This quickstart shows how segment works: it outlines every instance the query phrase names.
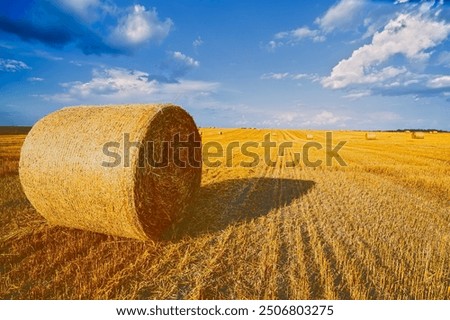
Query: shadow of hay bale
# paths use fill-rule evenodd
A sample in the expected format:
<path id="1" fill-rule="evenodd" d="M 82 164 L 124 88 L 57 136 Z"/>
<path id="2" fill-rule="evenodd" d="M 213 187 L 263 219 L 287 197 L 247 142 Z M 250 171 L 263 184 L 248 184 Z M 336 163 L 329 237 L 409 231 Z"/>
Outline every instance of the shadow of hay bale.
<path id="1" fill-rule="evenodd" d="M 268 178 L 251 178 L 247 179 L 232 179 L 216 183 L 212 183 L 201 187 L 194 200 L 184 213 L 182 218 L 171 226 L 164 235 L 165 240 L 176 240 L 188 237 L 194 237 L 223 230 L 230 226 L 246 222 L 268 214 L 273 210 L 289 205 L 295 200 L 306 194 L 316 183 L 312 181 L 305 180 Z"/>

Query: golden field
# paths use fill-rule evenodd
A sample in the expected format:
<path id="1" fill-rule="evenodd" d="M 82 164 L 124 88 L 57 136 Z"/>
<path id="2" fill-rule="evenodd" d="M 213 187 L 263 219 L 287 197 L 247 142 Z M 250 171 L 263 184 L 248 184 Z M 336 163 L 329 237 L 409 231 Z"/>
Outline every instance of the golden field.
<path id="1" fill-rule="evenodd" d="M 274 148 L 271 158 L 276 164 L 268 167 L 262 162 L 254 167 L 242 167 L 239 163 L 250 159 L 235 149 L 232 155 L 232 166 L 203 167 L 202 186 L 194 201 L 187 209 L 182 219 L 173 224 L 159 242 L 144 242 L 49 225 L 32 207 L 22 192 L 17 172 L 17 164 L 24 135 L 0 135 L 0 299 L 450 299 L 450 133 L 426 134 L 423 140 L 412 139 L 409 133 L 376 132 L 376 140 L 365 140 L 365 132 L 334 131 L 333 146 L 339 141 L 348 141 L 339 153 L 348 165 L 343 167 L 333 160 L 332 166 L 305 167 L 302 163 L 293 167 L 287 165 L 307 141 L 306 134 L 313 134 L 313 142 L 325 143 L 325 131 L 311 131 L 248 129 L 201 129 L 203 142 L 218 141 L 224 146 L 233 141 L 263 141 L 264 134 L 271 132 L 276 142 L 293 141 L 295 145 L 280 156 Z M 310 160 L 325 160 L 326 146 L 319 150 L 311 150 Z M 262 155 L 263 147 L 250 149 Z"/>

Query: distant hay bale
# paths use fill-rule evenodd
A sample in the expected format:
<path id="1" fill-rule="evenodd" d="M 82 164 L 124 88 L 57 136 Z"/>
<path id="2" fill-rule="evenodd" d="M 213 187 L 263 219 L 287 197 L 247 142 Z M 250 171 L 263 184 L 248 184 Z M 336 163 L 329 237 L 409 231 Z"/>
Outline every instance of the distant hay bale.
<path id="1" fill-rule="evenodd" d="M 219 135 L 222 135 L 224 133 L 221 131 L 219 131 Z"/>
<path id="2" fill-rule="evenodd" d="M 376 134 L 372 132 L 367 132 L 365 136 L 366 140 L 375 140 L 377 139 Z"/>
<path id="3" fill-rule="evenodd" d="M 313 140 L 314 137 L 313 134 L 307 134 L 306 137 L 307 140 Z"/>
<path id="4" fill-rule="evenodd" d="M 406 130 L 405 133 L 410 133 L 410 130 Z"/>
<path id="5" fill-rule="evenodd" d="M 416 132 L 413 132 L 412 134 L 412 138 L 415 139 L 424 139 L 424 132 L 419 132 L 420 131 Z"/>
<path id="6" fill-rule="evenodd" d="M 432 131 L 432 134 L 437 134 L 439 132 L 435 130 L 436 131 Z"/>
<path id="7" fill-rule="evenodd" d="M 162 154 L 167 150 L 168 159 L 173 159 L 175 148 L 164 147 L 163 141 L 172 142 L 174 136 L 179 134 L 179 141 L 187 141 L 187 137 L 192 134 L 196 141 L 200 142 L 200 135 L 192 117 L 180 107 L 172 105 L 147 105 L 89 106 L 63 108 L 45 117 L 36 123 L 28 135 L 22 148 L 19 166 L 19 173 L 24 192 L 36 210 L 52 224 L 83 229 L 108 234 L 145 240 L 158 237 L 161 233 L 182 211 L 200 185 L 201 177 L 201 160 L 197 166 L 189 166 L 183 167 L 170 160 L 164 167 Z M 187 162 L 191 149 L 178 148 L 179 160 Z M 201 158 L 201 148 L 194 148 L 195 160 Z"/>

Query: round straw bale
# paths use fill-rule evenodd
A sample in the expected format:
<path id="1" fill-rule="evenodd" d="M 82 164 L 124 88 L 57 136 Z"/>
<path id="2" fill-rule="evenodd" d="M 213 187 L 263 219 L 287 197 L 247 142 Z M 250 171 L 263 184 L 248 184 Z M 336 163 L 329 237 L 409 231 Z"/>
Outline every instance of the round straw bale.
<path id="1" fill-rule="evenodd" d="M 424 139 L 425 134 L 424 133 L 424 132 L 417 131 L 412 133 L 412 138 L 415 139 Z"/>
<path id="2" fill-rule="evenodd" d="M 307 140 L 313 140 L 313 134 L 307 134 L 306 137 Z"/>
<path id="3" fill-rule="evenodd" d="M 200 184 L 201 178 L 201 139 L 193 118 L 180 107 L 172 105 L 146 105 L 86 106 L 64 108 L 45 117 L 33 126 L 22 147 L 19 168 L 20 179 L 24 192 L 36 210 L 52 224 L 144 240 L 157 238 L 166 227 L 179 216 Z M 175 135 L 179 137 L 178 141 L 187 142 L 190 135 L 199 147 L 188 146 L 175 148 L 173 143 Z M 175 158 L 183 162 L 175 162 Z"/>
<path id="4" fill-rule="evenodd" d="M 376 134 L 373 132 L 370 132 L 366 133 L 365 138 L 366 136 L 366 140 L 376 140 Z"/>

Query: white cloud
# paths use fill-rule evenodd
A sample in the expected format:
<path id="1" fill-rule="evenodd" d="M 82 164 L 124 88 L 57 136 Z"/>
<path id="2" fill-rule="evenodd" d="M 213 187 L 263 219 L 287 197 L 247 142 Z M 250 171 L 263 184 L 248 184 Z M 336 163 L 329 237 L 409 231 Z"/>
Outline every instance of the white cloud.
<path id="1" fill-rule="evenodd" d="M 31 69 L 25 62 L 17 60 L 11 59 L 6 59 L 0 58 L 0 71 L 11 72 L 15 72 L 23 70 L 27 70 Z"/>
<path id="2" fill-rule="evenodd" d="M 283 45 L 289 44 L 291 45 L 295 44 L 304 39 L 310 39 L 316 42 L 321 42 L 325 40 L 325 37 L 321 34 L 319 30 L 314 30 L 304 26 L 304 27 L 297 28 L 289 31 L 280 32 L 274 35 L 274 39 L 268 43 L 268 49 L 274 49 Z"/>
<path id="3" fill-rule="evenodd" d="M 374 34 L 371 43 L 363 46 L 353 52 L 350 58 L 342 60 L 333 68 L 330 75 L 322 80 L 323 86 L 328 88 L 337 89 L 344 88 L 354 84 L 382 82 L 387 79 L 392 78 L 402 73 L 406 72 L 406 68 L 388 67 L 377 71 L 381 63 L 387 62 L 392 57 L 397 54 L 401 54 L 410 60 L 426 60 L 431 54 L 425 51 L 436 46 L 446 39 L 450 32 L 450 25 L 442 21 L 436 21 L 421 12 L 418 14 L 409 14 L 401 13 L 394 19 L 390 20 L 383 30 Z"/>
<path id="4" fill-rule="evenodd" d="M 63 10 L 67 11 L 87 21 L 92 21 L 97 19 L 97 11 L 95 10 L 106 6 L 99 0 L 53 0 L 56 4 L 60 6 Z"/>
<path id="5" fill-rule="evenodd" d="M 359 91 L 351 92 L 348 94 L 343 96 L 343 97 L 348 99 L 353 100 L 359 99 L 368 96 L 370 96 L 372 92 L 369 90 L 362 90 L 364 91 Z"/>
<path id="6" fill-rule="evenodd" d="M 444 76 L 439 76 L 429 80 L 428 83 L 428 87 L 433 88 L 450 88 L 450 76 L 446 76 L 448 75 Z"/>
<path id="7" fill-rule="evenodd" d="M 159 20 L 158 15 L 155 9 L 147 10 L 143 5 L 135 5 L 129 9 L 128 14 L 121 18 L 111 34 L 109 38 L 110 42 L 120 47 L 133 46 L 138 46 L 150 40 L 160 41 L 168 35 L 173 25 L 172 20 L 168 18 L 164 21 Z"/>
<path id="8" fill-rule="evenodd" d="M 277 80 L 279 80 L 287 78 L 290 74 L 286 72 L 287 73 L 267 73 L 263 74 L 260 78 L 264 80 L 272 79 Z"/>
<path id="9" fill-rule="evenodd" d="M 317 18 L 315 22 L 320 26 L 321 30 L 327 33 L 332 31 L 335 29 L 346 28 L 352 21 L 355 16 L 364 5 L 365 0 L 342 0 L 328 10 L 323 17 Z"/>
<path id="10" fill-rule="evenodd" d="M 317 79 L 317 75 L 312 74 L 308 74 L 298 73 L 298 74 L 286 72 L 284 73 L 275 73 L 271 72 L 269 73 L 265 73 L 261 75 L 260 79 L 265 80 L 279 80 L 288 79 L 295 80 L 306 79 L 313 80 Z"/>
<path id="11" fill-rule="evenodd" d="M 178 51 L 172 53 L 172 58 L 176 61 L 180 62 L 190 67 L 197 67 L 199 66 L 199 62 L 188 56 Z"/>
<path id="12" fill-rule="evenodd" d="M 61 84 L 64 89 L 63 93 L 41 96 L 46 99 L 63 102 L 78 102 L 87 101 L 90 103 L 120 103 L 143 102 L 162 102 L 173 101 L 186 96 L 191 97 L 202 95 L 207 95 L 213 92 L 218 88 L 219 84 L 211 82 L 188 80 L 181 80 L 177 82 L 169 83 L 160 82 L 154 79 L 147 73 L 137 70 L 130 70 L 119 68 L 108 68 L 99 70 L 95 69 L 93 71 L 92 79 L 86 82 L 79 81 Z"/>
<path id="13" fill-rule="evenodd" d="M 191 70 L 200 67 L 200 62 L 191 57 L 188 56 L 178 51 L 173 52 L 168 52 L 169 57 L 166 61 L 162 63 L 161 68 L 167 72 L 166 77 L 171 80 L 178 79 L 184 76 Z"/>
<path id="14" fill-rule="evenodd" d="M 39 77 L 31 77 L 27 78 L 27 81 L 34 82 L 40 82 L 44 81 L 44 79 Z"/>
<path id="15" fill-rule="evenodd" d="M 333 6 L 321 17 L 316 18 L 315 23 L 320 27 L 317 29 L 312 29 L 306 26 L 301 27 L 287 31 L 280 32 L 274 35 L 272 40 L 268 42 L 267 47 L 269 50 L 273 50 L 284 45 L 294 45 L 304 39 L 309 39 L 315 42 L 322 42 L 326 40 L 326 34 L 336 29 L 342 29 L 346 28 L 353 23 L 354 17 L 363 6 L 366 0 L 340 0 L 337 4 Z"/>
<path id="16" fill-rule="evenodd" d="M 194 48 L 200 47 L 204 43 L 202 39 L 200 38 L 202 37 L 199 37 L 195 39 L 192 44 Z"/>

